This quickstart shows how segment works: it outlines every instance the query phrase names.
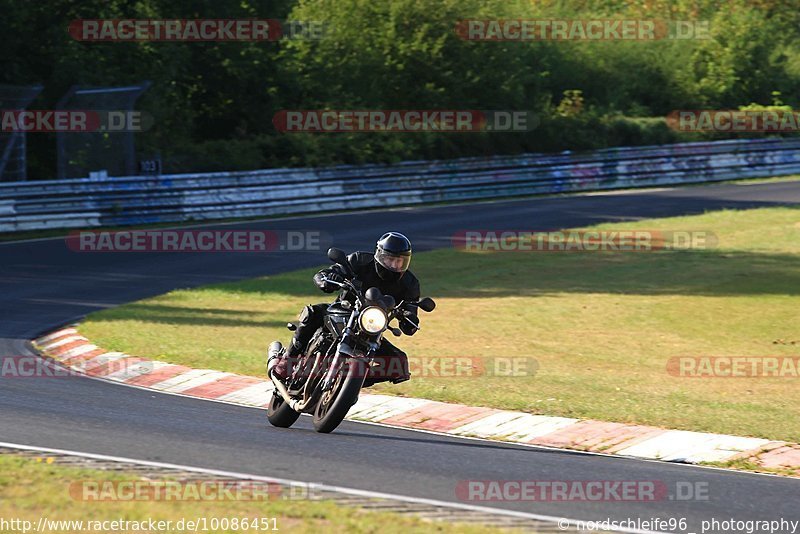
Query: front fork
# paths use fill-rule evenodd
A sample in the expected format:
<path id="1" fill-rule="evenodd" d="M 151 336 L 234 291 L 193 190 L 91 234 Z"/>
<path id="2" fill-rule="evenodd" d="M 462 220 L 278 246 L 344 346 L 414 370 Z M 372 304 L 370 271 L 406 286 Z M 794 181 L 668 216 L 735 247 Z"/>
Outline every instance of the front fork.
<path id="1" fill-rule="evenodd" d="M 379 343 L 370 342 L 369 347 L 366 353 L 363 350 L 355 348 L 349 341 L 351 337 L 346 334 L 338 346 L 333 360 L 322 382 L 321 386 L 322 392 L 327 392 L 333 387 L 337 375 L 340 371 L 341 366 L 346 365 L 351 360 L 356 360 L 360 367 L 359 372 L 363 372 L 365 379 L 369 369 L 370 363 Z"/>
<path id="2" fill-rule="evenodd" d="M 382 334 L 378 334 L 375 338 L 368 341 L 368 349 L 366 353 L 361 349 L 357 347 L 354 338 L 354 328 L 361 309 L 355 308 L 352 313 L 342 335 L 342 339 L 338 345 L 334 358 L 321 384 L 322 392 L 328 392 L 333 386 L 341 364 L 347 363 L 348 359 L 356 359 L 359 363 L 365 374 L 365 379 L 368 371 L 371 358 L 379 346 Z"/>

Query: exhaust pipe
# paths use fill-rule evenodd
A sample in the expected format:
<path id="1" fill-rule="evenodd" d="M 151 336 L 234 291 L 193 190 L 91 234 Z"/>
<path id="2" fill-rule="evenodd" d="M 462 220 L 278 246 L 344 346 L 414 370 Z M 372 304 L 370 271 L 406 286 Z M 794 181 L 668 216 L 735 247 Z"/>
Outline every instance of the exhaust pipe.
<path id="1" fill-rule="evenodd" d="M 296 412 L 302 412 L 308 405 L 310 399 L 303 402 L 291 398 L 288 391 L 282 381 L 271 372 L 269 376 L 278 392 L 287 404 Z"/>
<path id="2" fill-rule="evenodd" d="M 279 360 L 279 356 L 283 351 L 282 343 L 278 341 L 274 341 L 269 345 L 268 352 L 267 373 L 275 388 L 284 400 L 294 411 L 301 412 L 306 408 L 309 403 L 309 399 L 303 402 L 291 398 L 286 387 L 280 379 L 273 374 L 274 369 Z"/>
<path id="3" fill-rule="evenodd" d="M 268 351 L 267 372 L 271 377 L 271 372 L 279 361 L 279 357 L 283 351 L 283 344 L 279 341 L 273 341 L 269 346 Z"/>

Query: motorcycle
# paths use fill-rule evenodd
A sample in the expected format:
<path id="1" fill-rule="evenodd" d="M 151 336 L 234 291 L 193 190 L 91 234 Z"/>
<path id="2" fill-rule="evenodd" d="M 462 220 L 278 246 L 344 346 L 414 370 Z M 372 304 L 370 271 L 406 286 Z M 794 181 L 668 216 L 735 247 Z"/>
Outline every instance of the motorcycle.
<path id="1" fill-rule="evenodd" d="M 273 373 L 278 359 L 273 357 L 281 354 L 284 348 L 280 341 L 273 341 L 268 350 L 268 375 L 275 387 L 268 409 L 268 420 L 273 426 L 287 428 L 293 425 L 302 413 L 313 414 L 313 426 L 318 433 L 329 433 L 338 427 L 351 407 L 356 403 L 374 356 L 386 330 L 399 337 L 403 332 L 389 323 L 394 319 L 409 321 L 416 328 L 410 308 L 416 307 L 430 313 L 435 307 L 435 302 L 427 297 L 415 302 L 402 301 L 398 304 L 391 295 L 383 295 L 378 288 L 372 287 L 363 292 L 359 282 L 353 279 L 353 274 L 344 252 L 336 247 L 328 250 L 328 258 L 340 267 L 346 275 L 342 282 L 326 279 L 328 283 L 340 288 L 340 297 L 328 307 L 321 326 L 314 334 L 293 367 L 285 383 Z M 290 322 L 287 326 L 290 331 L 296 330 L 296 326 Z"/>

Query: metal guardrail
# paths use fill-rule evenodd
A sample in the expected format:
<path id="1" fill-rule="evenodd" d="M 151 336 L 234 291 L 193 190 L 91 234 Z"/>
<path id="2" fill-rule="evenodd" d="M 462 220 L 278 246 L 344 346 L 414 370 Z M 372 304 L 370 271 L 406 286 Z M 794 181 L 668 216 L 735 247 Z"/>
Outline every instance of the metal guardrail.
<path id="1" fill-rule="evenodd" d="M 800 174 L 800 139 L 760 139 L 617 148 L 577 153 L 537 154 L 431 161 L 416 161 L 387 165 L 341 166 L 316 169 L 288 169 L 151 176 L 111 177 L 100 180 L 82 179 L 0 183 L 0 232 L 58 228 L 77 228 L 267 216 L 463 200 L 497 198 L 524 195 L 591 191 L 719 181 L 747 178 Z"/>

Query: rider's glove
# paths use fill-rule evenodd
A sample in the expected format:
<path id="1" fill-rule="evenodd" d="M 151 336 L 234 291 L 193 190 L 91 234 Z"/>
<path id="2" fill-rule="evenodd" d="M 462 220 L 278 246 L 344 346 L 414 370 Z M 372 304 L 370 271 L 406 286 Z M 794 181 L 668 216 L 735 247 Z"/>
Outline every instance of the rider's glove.
<path id="1" fill-rule="evenodd" d="M 346 279 L 337 264 L 335 265 L 329 269 L 325 269 L 317 273 L 314 277 L 315 284 L 323 291 L 327 293 L 333 292 L 339 287 L 328 282 L 332 281 L 340 283 Z"/>
<path id="2" fill-rule="evenodd" d="M 406 307 L 403 311 L 403 318 L 399 322 L 400 329 L 405 335 L 410 336 L 418 331 L 418 322 L 419 320 L 416 313 L 416 310 L 410 307 Z"/>
<path id="3" fill-rule="evenodd" d="M 410 336 L 414 335 L 418 330 L 419 328 L 406 319 L 403 319 L 399 325 L 401 330 L 405 335 Z"/>

